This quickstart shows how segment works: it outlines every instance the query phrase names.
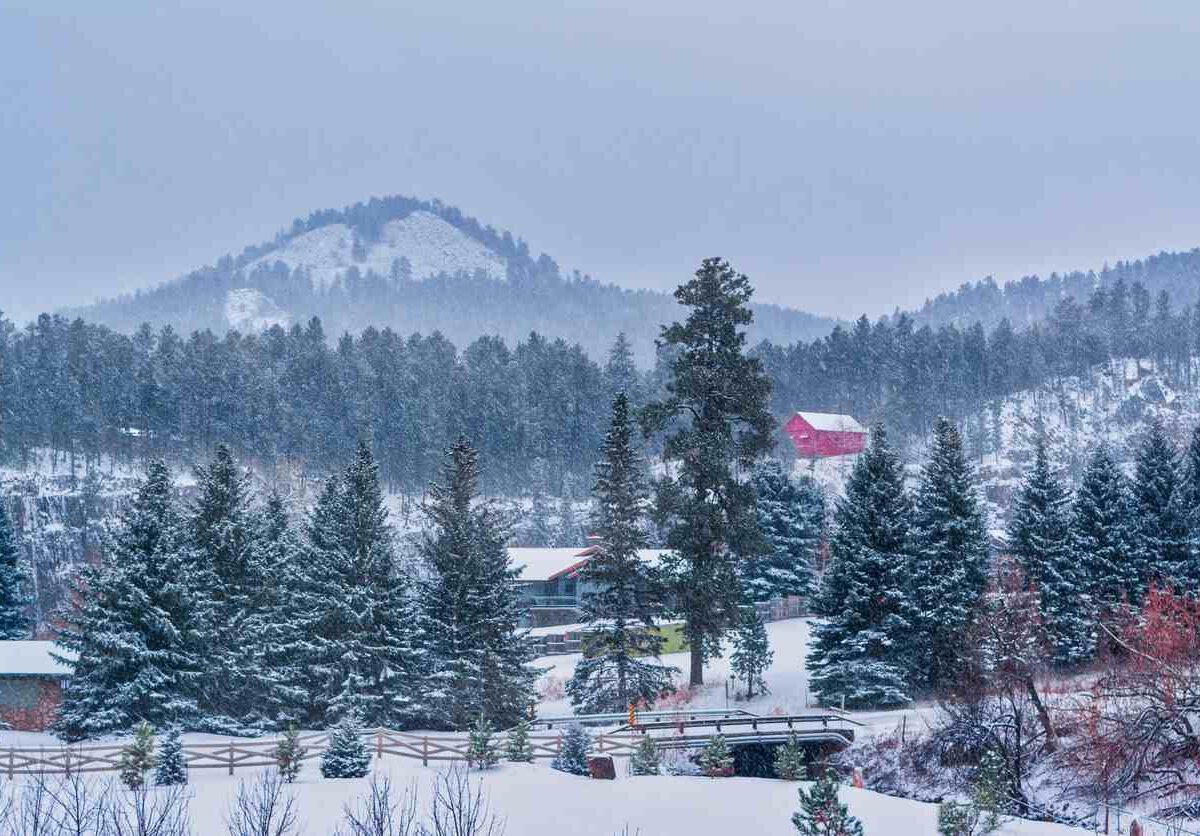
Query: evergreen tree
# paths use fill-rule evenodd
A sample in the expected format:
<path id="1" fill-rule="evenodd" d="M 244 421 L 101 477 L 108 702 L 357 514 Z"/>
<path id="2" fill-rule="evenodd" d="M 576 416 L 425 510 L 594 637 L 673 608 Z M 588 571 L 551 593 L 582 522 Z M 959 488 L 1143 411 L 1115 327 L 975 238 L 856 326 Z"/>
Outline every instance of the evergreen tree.
<path id="1" fill-rule="evenodd" d="M 735 556 L 751 557 L 765 550 L 754 513 L 753 487 L 737 478 L 734 466 L 748 468 L 772 447 L 774 422 L 768 408 L 771 386 L 759 359 L 745 355 L 746 327 L 754 317 L 748 305 L 752 294 L 749 280 L 718 258 L 705 259 L 693 279 L 677 288 L 675 298 L 690 310 L 685 322 L 663 327 L 660 348 L 671 358 L 665 398 L 648 406 L 642 416 L 647 431 L 673 429 L 664 442 L 664 458 L 679 465 L 679 477 L 672 489 L 661 493 L 662 513 L 673 521 L 666 542 L 673 552 L 674 599 L 684 619 L 684 632 L 690 647 L 690 684 L 702 685 L 705 658 L 719 650 L 720 639 L 736 621 L 741 601 Z"/>
<path id="2" fill-rule="evenodd" d="M 621 394 L 625 394 L 631 403 L 636 404 L 641 403 L 641 381 L 634 360 L 632 347 L 624 332 L 619 332 L 612 346 L 604 370 L 604 381 L 607 388 L 609 401 Z"/>
<path id="3" fill-rule="evenodd" d="M 735 678 L 746 684 L 746 698 L 769 693 L 764 675 L 773 662 L 773 652 L 770 648 L 768 634 L 756 606 L 748 605 L 743 608 L 743 615 L 733 635 L 733 652 L 731 658 L 731 670 Z"/>
<path id="4" fill-rule="evenodd" d="M 1071 518 L 1072 557 L 1087 579 L 1088 591 L 1100 614 L 1110 613 L 1119 605 L 1126 594 L 1137 589 L 1137 578 L 1133 561 L 1134 536 L 1129 493 L 1125 478 L 1114 461 L 1107 447 L 1101 446 L 1090 457 L 1077 490 Z"/>
<path id="5" fill-rule="evenodd" d="M 517 570 L 511 566 L 505 544 L 508 533 L 498 511 L 489 503 L 477 501 L 478 455 L 469 442 L 462 438 L 447 451 L 442 484 L 432 484 L 426 511 L 431 525 L 419 549 L 432 574 L 425 583 L 421 604 L 432 669 L 427 688 L 432 722 L 451 728 L 466 728 L 473 718 L 485 712 L 507 726 L 523 718 L 532 699 L 533 672 L 526 667 L 531 654 L 518 628 L 520 613 L 516 583 Z"/>
<path id="6" fill-rule="evenodd" d="M 26 575 L 19 558 L 19 549 L 17 545 L 12 524 L 4 504 L 0 500 L 0 640 L 8 640 L 29 638 L 31 624 L 25 613 L 25 609 L 31 602 L 24 591 Z"/>
<path id="7" fill-rule="evenodd" d="M 657 661 L 664 639 L 651 629 L 663 611 L 659 580 L 638 552 L 647 545 L 643 518 L 647 499 L 642 476 L 643 464 L 635 448 L 627 398 L 622 393 L 614 399 L 611 425 L 604 442 L 593 494 L 595 501 L 592 528 L 598 539 L 596 551 L 582 572 L 582 578 L 597 589 L 583 600 L 584 620 L 590 627 L 590 653 L 579 661 L 566 689 L 574 706 L 586 713 L 610 713 L 625 711 L 632 702 L 650 704 L 673 689 L 671 675 L 675 670 Z"/>
<path id="8" fill-rule="evenodd" d="M 294 725 L 289 725 L 282 738 L 274 750 L 273 754 L 280 774 L 286 783 L 294 783 L 302 768 L 306 749 L 300 744 L 299 733 Z"/>
<path id="9" fill-rule="evenodd" d="M 155 743 L 152 726 L 145 721 L 135 726 L 133 739 L 121 749 L 118 766 L 120 780 L 128 789 L 137 790 L 145 786 L 146 775 L 155 765 L 154 749 Z"/>
<path id="10" fill-rule="evenodd" d="M 506 742 L 506 759 L 511 762 L 528 763 L 533 762 L 533 751 L 529 736 L 530 730 L 529 722 L 523 719 L 509 732 Z"/>
<path id="11" fill-rule="evenodd" d="M 588 766 L 588 755 L 591 744 L 590 736 L 584 727 L 578 724 L 572 724 L 567 729 L 560 742 L 559 750 L 551 764 L 553 769 L 571 774 L 585 776 L 590 774 Z"/>
<path id="12" fill-rule="evenodd" d="M 1192 592 L 1200 590 L 1200 424 L 1193 429 L 1186 453 L 1183 470 L 1182 503 L 1186 513 L 1189 533 L 1189 567 L 1184 580 L 1185 588 Z"/>
<path id="13" fill-rule="evenodd" d="M 1184 498 L 1175 448 L 1159 422 L 1152 420 L 1136 454 L 1135 475 L 1132 488 L 1134 528 L 1134 586 L 1129 593 L 1139 602 L 1151 584 L 1157 581 L 1185 586 L 1193 573 L 1189 543 L 1188 514 L 1183 504 Z"/>
<path id="14" fill-rule="evenodd" d="M 811 593 L 814 580 L 813 562 L 822 541 L 825 510 L 824 499 L 819 487 L 808 476 L 796 481 L 788 477 L 780 463 L 768 458 L 755 469 L 753 477 L 758 524 L 767 542 L 768 552 L 760 557 L 747 561 L 743 569 L 744 585 L 752 600 L 759 602 L 791 595 L 807 596 Z"/>
<path id="15" fill-rule="evenodd" d="M 830 560 L 814 610 L 823 618 L 814 625 L 814 640 L 808 658 L 811 686 L 824 703 L 857 707 L 892 706 L 908 703 L 916 662 L 913 644 L 917 613 L 909 591 L 912 580 L 911 505 L 905 487 L 902 463 L 890 446 L 882 424 L 873 428 L 869 445 L 856 461 L 842 497 L 837 501 L 829 547 Z"/>
<path id="16" fill-rule="evenodd" d="M 639 740 L 638 744 L 630 758 L 630 774 L 637 776 L 659 775 L 661 764 L 657 747 L 654 740 L 650 735 L 646 734 Z"/>
<path id="17" fill-rule="evenodd" d="M 1042 620 L 1055 662 L 1064 665 L 1076 664 L 1091 658 L 1095 650 L 1096 634 L 1095 618 L 1084 567 L 1076 560 L 1070 537 L 1069 498 L 1051 467 L 1044 437 L 1040 436 L 1036 440 L 1034 464 L 1017 493 L 1008 531 L 1008 549 L 1039 593 Z"/>
<path id="18" fill-rule="evenodd" d="M 499 751 L 493 739 L 493 731 L 490 723 L 485 716 L 481 715 L 470 730 L 468 738 L 467 757 L 468 764 L 481 769 L 487 769 L 496 765 L 499 761 Z"/>
<path id="19" fill-rule="evenodd" d="M 799 791 L 801 810 L 793 815 L 792 820 L 797 831 L 803 836 L 863 836 L 863 829 L 860 821 L 849 813 L 848 806 L 839 801 L 836 777 L 832 770 L 828 770 L 807 792 L 802 787 Z"/>
<path id="20" fill-rule="evenodd" d="M 555 538 L 555 545 L 563 548 L 581 547 L 584 541 L 584 534 L 575 513 L 574 504 L 570 496 L 566 495 L 559 500 L 559 523 Z"/>
<path id="21" fill-rule="evenodd" d="M 697 760 L 703 774 L 709 777 L 727 777 L 728 772 L 732 769 L 734 762 L 734 756 L 724 736 L 718 733 L 708 739 L 699 754 Z"/>
<path id="22" fill-rule="evenodd" d="M 921 641 L 921 669 L 925 684 L 936 689 L 950 684 L 956 675 L 957 646 L 971 624 L 987 583 L 989 547 L 985 518 L 976 491 L 973 472 L 966 460 L 958 431 L 950 421 L 940 417 L 936 422 L 930 458 L 923 468 L 915 505 L 913 544 L 915 555 L 913 572 L 914 596 L 919 611 L 916 625 Z"/>
<path id="23" fill-rule="evenodd" d="M 156 760 L 155 784 L 160 786 L 179 785 L 188 783 L 187 765 L 182 746 L 180 730 L 176 727 L 171 727 L 165 737 Z"/>
<path id="24" fill-rule="evenodd" d="M 314 722 L 320 723 L 355 712 L 372 725 L 406 724 L 423 712 L 416 679 L 423 659 L 409 613 L 413 600 L 408 577 L 398 563 L 374 459 L 366 443 L 360 443 L 354 458 L 339 479 L 330 480 L 310 516 L 307 576 L 301 580 L 307 624 L 302 626 L 306 642 L 304 665 L 312 676 Z"/>
<path id="25" fill-rule="evenodd" d="M 74 655 L 63 660 L 74 668 L 65 688 L 56 728 L 70 739 L 129 728 L 141 720 L 164 725 L 205 726 L 196 700 L 204 664 L 196 652 L 199 642 L 194 614 L 199 609 L 192 591 L 190 563 L 183 558 L 179 516 L 168 469 L 161 460 L 153 460 L 128 507 L 122 512 L 115 537 L 100 566 L 84 568 L 58 643 Z"/>
<path id="26" fill-rule="evenodd" d="M 777 749 L 773 765 L 777 776 L 784 780 L 800 780 L 805 776 L 807 769 L 805 750 L 800 744 L 794 732 L 785 744 Z"/>
<path id="27" fill-rule="evenodd" d="M 539 490 L 532 497 L 530 511 L 522 538 L 522 544 L 531 547 L 545 547 L 556 545 L 557 536 L 550 518 L 550 509 L 547 496 Z"/>
<path id="28" fill-rule="evenodd" d="M 360 778 L 368 775 L 370 764 L 370 755 L 362 739 L 362 731 L 359 718 L 351 711 L 329 732 L 329 744 L 320 759 L 320 771 L 324 778 Z"/>

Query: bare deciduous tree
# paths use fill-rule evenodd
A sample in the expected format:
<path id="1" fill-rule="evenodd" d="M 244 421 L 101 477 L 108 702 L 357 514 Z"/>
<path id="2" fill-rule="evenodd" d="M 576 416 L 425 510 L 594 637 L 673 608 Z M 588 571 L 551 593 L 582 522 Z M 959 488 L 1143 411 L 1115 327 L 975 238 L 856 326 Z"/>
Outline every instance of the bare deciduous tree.
<path id="1" fill-rule="evenodd" d="M 104 819 L 104 836 L 192 836 L 189 821 L 190 795 L 185 785 L 178 784 L 164 787 L 146 788 L 112 792 Z"/>
<path id="2" fill-rule="evenodd" d="M 277 772 L 259 772 L 253 780 L 243 780 L 239 782 L 238 791 L 226 815 L 226 823 L 230 836 L 294 836 L 299 833 L 299 821 L 294 794 L 287 790 L 285 776 Z"/>
<path id="3" fill-rule="evenodd" d="M 431 784 L 430 818 L 425 827 L 428 836 L 503 836 L 505 829 L 504 822 L 491 812 L 488 798 L 483 789 L 481 780 L 473 787 L 466 769 L 456 766 L 440 773 Z"/>
<path id="4" fill-rule="evenodd" d="M 427 831 L 418 823 L 416 791 L 411 788 L 406 790 L 401 798 L 396 799 L 390 777 L 376 774 L 372 776 L 366 796 L 360 800 L 355 809 L 346 804 L 344 828 L 337 836 L 421 836 Z"/>

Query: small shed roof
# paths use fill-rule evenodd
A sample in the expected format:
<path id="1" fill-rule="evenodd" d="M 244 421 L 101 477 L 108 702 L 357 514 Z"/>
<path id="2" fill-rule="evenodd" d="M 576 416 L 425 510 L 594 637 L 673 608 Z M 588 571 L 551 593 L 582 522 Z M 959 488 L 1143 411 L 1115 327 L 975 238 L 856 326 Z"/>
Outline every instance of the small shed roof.
<path id="1" fill-rule="evenodd" d="M 56 653 L 69 657 L 73 655 L 51 641 L 17 640 L 0 641 L 0 677 L 29 676 L 70 676 L 72 672 L 71 668 L 56 660 L 51 654 Z"/>
<path id="2" fill-rule="evenodd" d="M 866 433 L 868 431 L 853 417 L 846 414 L 839 414 L 812 412 L 797 412 L 796 414 L 817 431 Z"/>

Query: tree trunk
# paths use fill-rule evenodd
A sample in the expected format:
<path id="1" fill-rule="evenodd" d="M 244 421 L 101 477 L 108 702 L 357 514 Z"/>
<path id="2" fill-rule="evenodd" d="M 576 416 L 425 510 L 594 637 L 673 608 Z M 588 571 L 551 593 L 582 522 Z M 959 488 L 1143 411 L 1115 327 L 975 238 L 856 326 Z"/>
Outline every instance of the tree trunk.
<path id="1" fill-rule="evenodd" d="M 1026 688 L 1034 707 L 1040 723 L 1046 735 L 1046 752 L 1055 752 L 1058 746 L 1058 739 L 1048 712 L 1037 691 L 1033 680 L 1030 676 L 1025 682 Z"/>
<path id="2" fill-rule="evenodd" d="M 692 640 L 690 651 L 690 671 L 689 684 L 695 686 L 703 684 L 703 656 L 701 642 L 698 638 Z"/>

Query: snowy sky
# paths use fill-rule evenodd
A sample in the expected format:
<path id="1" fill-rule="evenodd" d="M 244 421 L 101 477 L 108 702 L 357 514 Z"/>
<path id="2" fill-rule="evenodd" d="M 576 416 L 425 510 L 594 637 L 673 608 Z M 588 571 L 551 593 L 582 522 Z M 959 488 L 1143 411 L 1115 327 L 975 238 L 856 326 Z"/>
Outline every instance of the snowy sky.
<path id="1" fill-rule="evenodd" d="M 133 2 L 0 0 L 0 308 L 19 316 L 157 282 L 271 236 L 297 215 L 387 192 L 437 197 L 520 235 L 569 267 L 629 286 L 674 287 L 704 255 L 723 254 L 754 279 L 761 299 L 837 315 L 879 314 L 990 273 L 1002 279 L 1200 245 L 1200 66 L 1196 50 L 1200 8 L 1193 0 L 999 3 L 775 0 L 711 3 L 701 0 L 455 2 Z"/>

